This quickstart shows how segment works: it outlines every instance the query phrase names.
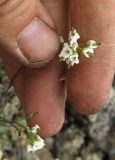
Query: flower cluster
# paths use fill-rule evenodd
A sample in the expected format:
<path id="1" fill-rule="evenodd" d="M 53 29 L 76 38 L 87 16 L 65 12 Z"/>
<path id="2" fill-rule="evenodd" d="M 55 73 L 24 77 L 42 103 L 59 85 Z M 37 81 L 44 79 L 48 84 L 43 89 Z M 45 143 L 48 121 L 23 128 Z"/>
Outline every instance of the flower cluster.
<path id="1" fill-rule="evenodd" d="M 38 125 L 34 126 L 36 127 L 28 128 L 28 130 L 27 137 L 28 135 L 27 139 L 28 137 L 27 151 L 30 152 L 34 152 L 41 149 L 45 146 L 44 140 L 39 136 L 37 134 L 37 130 L 40 129 Z"/>
<path id="2" fill-rule="evenodd" d="M 97 42 L 93 40 L 89 40 L 87 43 L 87 45 L 84 49 L 83 47 L 82 53 L 88 58 L 90 57 L 90 55 L 94 53 L 94 49 L 99 48 L 97 47 L 101 44 L 98 43 L 97 45 Z"/>
<path id="3" fill-rule="evenodd" d="M 89 40 L 86 44 L 87 45 L 83 48 L 79 45 L 77 41 L 79 41 L 77 40 L 81 38 L 80 37 L 76 30 L 74 29 L 72 29 L 69 34 L 69 43 L 65 42 L 64 41 L 61 36 L 60 41 L 62 43 L 63 47 L 61 53 L 59 55 L 60 61 L 62 61 L 66 62 L 66 63 L 68 66 L 69 69 L 71 67 L 75 65 L 73 64 L 78 64 L 79 62 L 79 56 L 82 54 L 86 56 L 87 58 L 91 57 L 89 56 L 94 53 L 94 49 L 98 48 L 98 47 L 100 44 L 93 40 Z"/>
<path id="4" fill-rule="evenodd" d="M 9 124 L 16 129 L 17 132 L 20 137 L 26 136 L 27 138 L 27 151 L 30 152 L 34 152 L 41 149 L 45 146 L 44 140 L 38 135 L 38 128 L 40 131 L 40 127 L 37 125 L 33 126 L 35 127 L 30 128 L 24 124 L 21 123 L 16 121 L 11 121 L 0 116 L 0 123 L 7 124 Z M 30 119 L 38 112 L 34 113 L 33 113 L 30 115 L 24 117 L 20 120 L 24 120 L 26 117 L 26 119 Z"/>

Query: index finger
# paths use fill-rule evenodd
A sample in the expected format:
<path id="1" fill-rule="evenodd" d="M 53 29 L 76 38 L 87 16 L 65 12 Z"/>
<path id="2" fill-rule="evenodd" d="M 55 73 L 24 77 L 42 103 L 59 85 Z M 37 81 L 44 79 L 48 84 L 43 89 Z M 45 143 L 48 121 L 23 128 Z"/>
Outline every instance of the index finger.
<path id="1" fill-rule="evenodd" d="M 115 36 L 115 16 L 114 11 L 115 7 L 115 3 L 113 0 L 107 1 L 102 0 L 100 1 L 96 1 L 96 3 L 92 0 L 86 0 L 88 1 L 80 0 L 73 0 L 70 4 L 72 27 L 76 28 L 78 32 L 81 36 L 81 42 L 85 42 L 90 39 L 93 39 L 97 41 L 102 43 L 102 46 L 98 49 L 96 51 L 94 56 L 89 59 L 84 58 L 82 57 L 80 61 L 81 61 L 79 65 L 74 67 L 69 71 L 68 76 L 68 81 L 67 85 L 68 89 L 68 97 L 69 99 L 72 103 L 76 111 L 81 113 L 84 114 L 89 114 L 97 112 L 103 105 L 105 102 L 108 96 L 109 92 L 110 91 L 113 79 L 115 70 L 115 48 L 114 44 Z"/>

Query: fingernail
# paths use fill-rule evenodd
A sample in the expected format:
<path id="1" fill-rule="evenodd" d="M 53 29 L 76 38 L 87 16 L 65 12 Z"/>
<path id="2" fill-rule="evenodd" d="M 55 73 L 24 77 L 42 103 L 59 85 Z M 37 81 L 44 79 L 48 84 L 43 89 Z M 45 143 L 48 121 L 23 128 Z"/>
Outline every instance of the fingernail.
<path id="1" fill-rule="evenodd" d="M 19 47 L 23 54 L 28 60 L 28 61 L 32 63 L 39 62 L 50 59 L 50 57 L 54 57 L 57 52 L 59 48 L 59 37 L 57 33 L 43 21 L 41 19 L 37 18 L 36 18 L 28 25 L 27 25 L 19 35 L 18 40 L 17 38 L 17 42 L 19 46 Z"/>

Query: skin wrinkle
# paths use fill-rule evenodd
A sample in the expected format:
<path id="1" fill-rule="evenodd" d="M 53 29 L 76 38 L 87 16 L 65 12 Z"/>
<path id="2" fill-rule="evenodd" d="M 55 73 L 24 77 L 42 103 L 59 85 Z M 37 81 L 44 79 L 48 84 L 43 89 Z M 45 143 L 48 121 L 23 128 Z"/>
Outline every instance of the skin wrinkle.
<path id="1" fill-rule="evenodd" d="M 18 6 L 16 7 L 18 8 L 14 8 L 11 12 L 8 13 L 10 14 L 4 14 L 4 15 L 0 17 L 0 23 L 4 25 L 8 25 L 12 22 L 10 21 L 13 21 L 20 17 L 23 18 L 22 15 L 24 16 L 24 13 L 28 12 L 29 9 L 31 12 L 32 8 L 32 5 L 31 8 L 28 2 L 27 4 L 25 0 Z M 32 4 L 36 5 L 33 3 L 32 3 Z M 35 0 L 34 1 L 35 3 Z"/>
<path id="2" fill-rule="evenodd" d="M 61 1 L 63 0 L 42 0 L 45 4 L 50 3 L 52 3 Z"/>
<path id="3" fill-rule="evenodd" d="M 14 11 L 8 15 L 7 15 L 5 19 L 0 19 L 1 26 L 0 28 L 1 32 L 0 34 L 2 46 L 4 46 L 5 50 L 6 50 L 7 48 L 8 54 L 12 54 L 12 52 L 15 56 L 16 57 L 17 55 L 18 54 L 13 52 L 18 52 L 20 54 L 18 51 L 18 47 L 16 50 L 17 45 L 16 42 L 16 38 L 20 31 L 21 30 L 23 29 L 35 15 L 35 13 L 34 9 L 35 3 L 37 1 L 32 2 L 32 3 L 30 6 L 29 3 L 24 3 L 26 2 L 25 0 L 23 4 Z M 18 55 L 21 57 L 19 58 L 23 60 L 23 63 L 27 63 L 27 59 L 26 61 L 23 55 Z M 19 15 L 19 17 L 16 16 Z M 5 22 L 6 20 L 6 24 Z"/>
<path id="4" fill-rule="evenodd" d="M 9 0 L 1 0 L 0 2 L 0 6 L 1 5 L 7 2 Z"/>
<path id="5" fill-rule="evenodd" d="M 10 12 L 11 12 L 15 9 L 21 5 L 21 2 L 22 4 L 24 0 L 12 0 L 14 1 L 10 0 L 4 4 L 0 5 L 0 16 L 3 16 L 9 13 Z"/>

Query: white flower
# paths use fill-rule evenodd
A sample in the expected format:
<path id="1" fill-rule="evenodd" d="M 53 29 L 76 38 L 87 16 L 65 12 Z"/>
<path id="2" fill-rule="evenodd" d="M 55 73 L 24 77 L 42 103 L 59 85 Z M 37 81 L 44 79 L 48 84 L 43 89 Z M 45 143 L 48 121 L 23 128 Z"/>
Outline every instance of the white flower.
<path id="1" fill-rule="evenodd" d="M 98 48 L 99 44 L 96 44 L 98 43 L 94 40 L 90 40 L 87 42 L 87 46 L 90 48 L 94 49 Z"/>
<path id="2" fill-rule="evenodd" d="M 75 51 L 78 47 L 79 46 L 77 41 L 80 37 L 76 30 L 74 29 L 73 28 L 71 32 L 70 30 L 69 39 L 71 48 L 72 46 Z"/>
<path id="3" fill-rule="evenodd" d="M 72 43 L 73 42 L 74 43 L 78 42 L 77 41 L 80 37 L 81 36 L 77 33 L 76 29 L 72 29 L 72 31 L 70 31 L 69 38 L 69 39 L 71 42 Z"/>
<path id="4" fill-rule="evenodd" d="M 78 64 L 79 62 L 79 58 L 78 60 L 79 55 L 77 53 L 75 54 L 70 56 L 70 58 L 69 58 L 73 65 L 74 64 Z"/>
<path id="5" fill-rule="evenodd" d="M 36 135 L 37 136 L 32 137 L 34 136 L 31 136 L 28 142 L 27 149 L 28 152 L 34 152 L 41 149 L 45 146 L 44 140 L 40 137 Z"/>
<path id="6" fill-rule="evenodd" d="M 30 129 L 33 134 L 36 134 L 38 129 L 40 130 L 40 127 L 37 125 L 36 125 Z"/>
<path id="7" fill-rule="evenodd" d="M 59 57 L 61 61 L 65 61 L 71 54 L 73 54 L 72 50 L 69 45 L 68 43 L 64 43 L 63 49 L 62 50 L 59 56 Z"/>
<path id="8" fill-rule="evenodd" d="M 94 49 L 86 47 L 86 49 L 85 47 L 82 52 L 87 58 L 91 57 L 89 56 L 94 53 Z"/>
<path id="9" fill-rule="evenodd" d="M 89 40 L 87 43 L 86 47 L 82 48 L 81 46 L 83 45 L 79 45 L 78 42 L 77 42 L 80 37 L 76 30 L 72 28 L 72 29 L 69 34 L 69 43 L 64 43 L 64 41 L 61 36 L 60 39 L 61 43 L 63 43 L 63 47 L 61 53 L 59 55 L 60 61 L 62 61 L 66 62 L 66 63 L 68 66 L 69 69 L 71 67 L 75 65 L 73 64 L 78 64 L 79 62 L 79 55 L 84 54 L 87 58 L 91 57 L 89 56 L 94 53 L 94 49 L 99 48 L 97 47 L 101 44 L 99 44 L 94 40 Z"/>
<path id="10" fill-rule="evenodd" d="M 87 58 L 91 57 L 89 56 L 94 53 L 94 49 L 98 48 L 99 45 L 98 45 L 96 41 L 92 40 L 89 40 L 87 43 L 87 47 L 83 48 L 82 54 L 83 53 Z"/>
<path id="11" fill-rule="evenodd" d="M 62 50 L 59 56 L 59 57 L 61 61 L 65 61 L 66 63 L 67 65 L 68 63 L 68 67 L 70 67 L 74 65 L 74 64 L 78 64 L 79 62 L 78 56 L 79 58 L 79 56 L 77 52 L 73 50 L 75 49 L 67 43 L 66 44 L 65 42 Z"/>
<path id="12" fill-rule="evenodd" d="M 72 30 L 69 35 L 69 43 L 65 43 L 63 44 L 63 48 L 59 56 L 59 57 L 61 61 L 65 61 L 69 68 L 75 64 L 78 64 L 79 62 L 78 56 L 79 58 L 79 56 L 77 52 L 77 49 L 79 46 L 77 42 L 77 41 L 80 37 L 78 33 L 77 34 L 76 30 L 72 29 Z"/>
<path id="13" fill-rule="evenodd" d="M 64 44 L 62 43 L 64 43 L 64 40 L 62 36 L 60 36 L 60 43 Z"/>
<path id="14" fill-rule="evenodd" d="M 41 149 L 45 146 L 44 140 L 39 136 L 37 134 L 37 130 L 41 128 L 37 125 L 33 126 L 35 127 L 29 128 L 28 127 L 27 139 L 28 137 L 27 150 L 29 152 L 34 152 Z"/>
<path id="15" fill-rule="evenodd" d="M 72 67 L 73 66 L 75 65 L 73 64 L 78 64 L 79 62 L 79 58 L 78 60 L 79 56 L 77 53 L 72 55 L 67 59 L 66 60 L 67 65 L 68 63 L 68 68 Z"/>

